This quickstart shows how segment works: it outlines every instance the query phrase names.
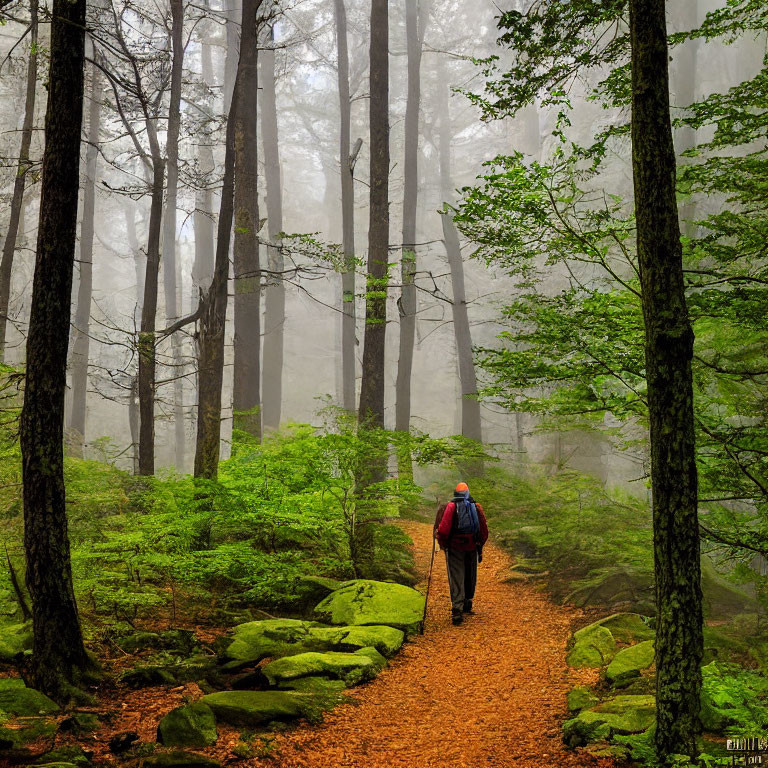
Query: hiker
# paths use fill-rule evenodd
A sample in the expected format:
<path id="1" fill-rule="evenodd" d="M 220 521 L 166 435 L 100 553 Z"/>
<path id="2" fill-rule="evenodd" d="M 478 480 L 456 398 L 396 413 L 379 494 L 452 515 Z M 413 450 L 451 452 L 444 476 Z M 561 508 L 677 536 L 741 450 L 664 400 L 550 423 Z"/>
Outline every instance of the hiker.
<path id="1" fill-rule="evenodd" d="M 456 487 L 453 500 L 445 506 L 435 525 L 435 534 L 441 549 L 445 549 L 452 607 L 452 624 L 457 625 L 462 623 L 464 614 L 472 614 L 477 577 L 477 565 L 482 559 L 482 548 L 488 537 L 487 523 L 482 507 L 473 500 L 466 483 L 460 482 Z"/>

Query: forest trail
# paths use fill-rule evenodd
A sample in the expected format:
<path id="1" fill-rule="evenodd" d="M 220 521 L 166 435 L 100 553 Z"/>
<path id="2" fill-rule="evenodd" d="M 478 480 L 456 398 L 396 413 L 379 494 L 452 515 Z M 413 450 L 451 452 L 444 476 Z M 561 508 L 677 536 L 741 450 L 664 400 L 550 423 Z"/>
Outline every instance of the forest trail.
<path id="1" fill-rule="evenodd" d="M 409 642 L 374 682 L 349 692 L 354 703 L 337 707 L 319 726 L 304 726 L 278 737 L 270 760 L 252 763 L 290 768 L 539 768 L 589 766 L 612 767 L 615 763 L 566 750 L 561 739 L 560 727 L 568 689 L 577 682 L 594 683 L 594 670 L 568 670 L 564 660 L 571 622 L 581 616 L 577 609 L 554 605 L 532 585 L 518 581 L 504 583 L 511 561 L 507 554 L 489 542 L 479 572 L 475 611 L 460 627 L 451 626 L 446 569 L 443 553 L 436 554 L 427 615 L 426 634 Z M 414 541 L 417 566 L 426 579 L 430 558 L 431 524 L 408 522 L 402 526 Z"/>

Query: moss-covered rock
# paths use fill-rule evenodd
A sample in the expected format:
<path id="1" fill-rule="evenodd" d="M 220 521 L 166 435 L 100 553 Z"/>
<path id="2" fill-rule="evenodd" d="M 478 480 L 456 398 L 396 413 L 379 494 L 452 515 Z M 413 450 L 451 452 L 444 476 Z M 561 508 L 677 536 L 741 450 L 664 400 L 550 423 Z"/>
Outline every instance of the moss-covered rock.
<path id="1" fill-rule="evenodd" d="M 50 768 L 52 766 L 74 765 L 78 768 L 90 768 L 91 762 L 88 754 L 78 745 L 60 746 L 42 756 L 33 763 L 34 766 L 46 766 Z"/>
<path id="2" fill-rule="evenodd" d="M 293 690 L 308 693 L 321 694 L 339 694 L 347 688 L 346 684 L 343 680 L 331 679 L 323 677 L 305 677 L 281 682 L 277 688 L 284 690 Z"/>
<path id="3" fill-rule="evenodd" d="M 656 706 L 654 697 L 650 695 L 618 695 L 592 708 L 580 712 L 576 719 L 586 726 L 608 725 L 611 733 L 625 734 L 640 733 L 646 730 L 654 723 Z"/>
<path id="4" fill-rule="evenodd" d="M 562 728 L 564 743 L 572 748 L 583 746 L 591 742 L 602 741 L 609 738 L 611 730 L 609 725 L 594 720 L 590 721 L 586 721 L 579 717 L 564 721 Z"/>
<path id="5" fill-rule="evenodd" d="M 632 644 L 643 641 L 655 639 L 655 630 L 651 628 L 648 618 L 636 613 L 616 613 L 602 619 L 589 626 L 602 626 L 610 630 L 612 635 L 618 642 Z"/>
<path id="6" fill-rule="evenodd" d="M 163 717 L 158 726 L 157 737 L 158 742 L 166 746 L 195 747 L 207 747 L 216 743 L 218 736 L 215 717 L 210 707 L 203 703 L 197 702 L 173 710 Z"/>
<path id="7" fill-rule="evenodd" d="M 619 651 L 607 667 L 605 674 L 607 680 L 617 686 L 627 683 L 640 675 L 642 671 L 652 666 L 654 662 L 654 640 L 647 640 Z"/>
<path id="8" fill-rule="evenodd" d="M 119 681 L 132 688 L 138 688 L 157 685 L 175 685 L 198 680 L 207 676 L 215 668 L 215 660 L 211 657 L 198 656 L 187 659 L 181 659 L 159 664 L 143 664 L 121 673 Z"/>
<path id="9" fill-rule="evenodd" d="M 0 629 L 0 662 L 9 663 L 13 661 L 17 655 L 31 650 L 33 641 L 31 625 L 27 623 L 17 624 L 3 625 Z"/>
<path id="10" fill-rule="evenodd" d="M 323 676 L 342 680 L 349 686 L 374 678 L 380 669 L 369 656 L 353 653 L 331 652 L 324 653 L 308 652 L 278 659 L 265 666 L 263 671 L 271 685 L 277 685 L 285 681 L 302 677 Z"/>
<path id="11" fill-rule="evenodd" d="M 21 750 L 27 745 L 40 739 L 53 737 L 58 732 L 58 725 L 55 720 L 47 718 L 26 718 L 22 720 L 12 723 L 14 727 L 0 727 L 0 752 L 7 750 Z"/>
<path id="12" fill-rule="evenodd" d="M 225 664 L 225 669 L 237 669 L 267 657 L 279 657 L 307 649 L 306 645 L 311 642 L 310 629 L 319 626 L 317 622 L 311 622 L 295 619 L 271 619 L 267 620 L 249 622 L 237 626 L 233 629 L 231 639 L 220 655 Z"/>
<path id="13" fill-rule="evenodd" d="M 566 659 L 568 665 L 575 668 L 590 667 L 600 667 L 610 662 L 616 652 L 617 647 L 616 642 L 610 630 L 602 626 L 596 625 L 591 625 L 578 631 L 574 635 L 574 644 Z"/>
<path id="14" fill-rule="evenodd" d="M 379 653 L 388 658 L 393 656 L 400 650 L 405 638 L 405 633 L 400 629 L 389 626 L 360 626 L 341 628 L 343 633 L 338 639 L 334 647 L 342 651 L 359 649 L 373 646 Z"/>
<path id="15" fill-rule="evenodd" d="M 212 710 L 218 721 L 233 725 L 257 726 L 274 720 L 285 721 L 310 716 L 317 708 L 317 697 L 312 694 L 296 691 L 278 690 L 276 691 L 224 691 L 204 696 L 200 701 Z"/>
<path id="16" fill-rule="evenodd" d="M 599 697 L 587 686 L 578 686 L 568 692 L 567 697 L 567 703 L 569 711 L 573 712 L 593 706 L 599 703 Z"/>
<path id="17" fill-rule="evenodd" d="M 407 635 L 416 634 L 422 621 L 424 606 L 424 595 L 416 590 L 399 584 L 369 580 L 355 580 L 344 584 L 340 589 L 332 593 L 316 606 L 315 615 L 322 621 L 336 625 L 387 625 L 403 630 Z"/>
<path id="18" fill-rule="evenodd" d="M 16 678 L 0 679 L 0 710 L 12 715 L 23 717 L 34 717 L 40 715 L 52 714 L 59 711 L 59 706 L 49 698 L 38 691 L 26 687 L 22 681 Z"/>
<path id="19" fill-rule="evenodd" d="M 387 666 L 387 660 L 375 647 L 369 646 L 360 649 L 354 652 L 357 655 L 365 656 L 373 661 L 377 669 L 377 673 Z"/>
<path id="20" fill-rule="evenodd" d="M 296 597 L 296 604 L 298 609 L 304 613 L 310 614 L 316 604 L 324 599 L 331 593 L 341 587 L 342 582 L 334 579 L 308 575 L 302 575 L 295 579 L 292 586 L 292 592 Z"/>
<path id="21" fill-rule="evenodd" d="M 719 620 L 730 619 L 740 614 L 758 611 L 758 601 L 753 595 L 749 595 L 741 588 L 718 573 L 710 557 L 704 556 L 701 561 L 701 579 L 705 617 L 710 620 Z"/>

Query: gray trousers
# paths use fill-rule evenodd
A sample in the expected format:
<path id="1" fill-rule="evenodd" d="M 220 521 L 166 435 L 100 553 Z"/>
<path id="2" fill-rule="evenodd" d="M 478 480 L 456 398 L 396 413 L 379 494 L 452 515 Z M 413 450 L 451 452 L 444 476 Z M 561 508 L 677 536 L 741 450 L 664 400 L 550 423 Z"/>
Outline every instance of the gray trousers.
<path id="1" fill-rule="evenodd" d="M 445 552 L 452 608 L 453 612 L 462 612 L 466 602 L 471 601 L 474 597 L 477 579 L 477 550 L 459 551 L 446 549 Z"/>

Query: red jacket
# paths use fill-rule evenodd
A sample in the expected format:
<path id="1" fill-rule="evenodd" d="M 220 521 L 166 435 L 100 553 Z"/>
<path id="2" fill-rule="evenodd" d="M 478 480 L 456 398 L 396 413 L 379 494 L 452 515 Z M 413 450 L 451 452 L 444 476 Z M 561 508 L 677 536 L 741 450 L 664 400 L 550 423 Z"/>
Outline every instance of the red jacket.
<path id="1" fill-rule="evenodd" d="M 446 507 L 436 531 L 436 536 L 441 549 L 447 548 L 460 551 L 471 551 L 485 544 L 488 538 L 487 522 L 481 505 L 476 502 L 480 530 L 478 535 L 468 534 L 455 534 L 451 536 L 453 529 L 456 506 L 452 500 Z"/>

